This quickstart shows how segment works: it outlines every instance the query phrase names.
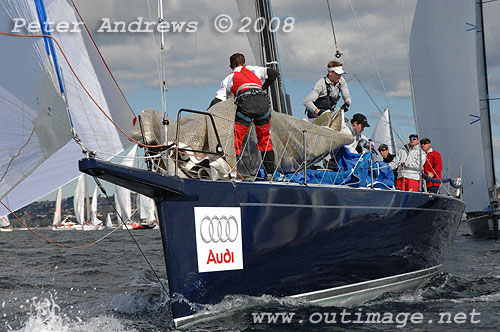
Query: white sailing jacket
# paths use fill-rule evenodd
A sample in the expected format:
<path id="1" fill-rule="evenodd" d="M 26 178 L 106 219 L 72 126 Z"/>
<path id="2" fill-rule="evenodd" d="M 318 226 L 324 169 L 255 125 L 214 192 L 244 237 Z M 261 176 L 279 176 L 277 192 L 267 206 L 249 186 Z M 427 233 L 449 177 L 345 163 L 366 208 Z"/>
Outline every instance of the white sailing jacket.
<path id="1" fill-rule="evenodd" d="M 399 150 L 395 158 L 389 164 L 393 170 L 398 169 L 398 178 L 406 178 L 415 180 L 419 181 L 421 173 L 426 160 L 426 154 L 421 148 L 419 144 L 413 147 L 409 147 L 409 151 L 405 148 Z"/>

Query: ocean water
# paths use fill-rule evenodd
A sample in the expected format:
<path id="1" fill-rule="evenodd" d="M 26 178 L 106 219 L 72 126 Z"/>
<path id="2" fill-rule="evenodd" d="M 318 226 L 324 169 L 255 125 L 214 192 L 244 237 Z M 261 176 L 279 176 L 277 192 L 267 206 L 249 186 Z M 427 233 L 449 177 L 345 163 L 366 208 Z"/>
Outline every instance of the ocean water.
<path id="1" fill-rule="evenodd" d="M 2 260 L 0 271 L 0 331 L 22 331 L 31 332 L 60 331 L 64 332 L 141 331 L 173 331 L 168 307 L 169 299 L 127 232 L 120 229 L 96 245 L 83 249 L 63 249 L 50 244 L 27 231 L 0 233 L 0 253 Z M 461 225 L 442 272 L 420 289 L 402 294 L 390 294 L 360 306 L 346 308 L 317 306 L 286 298 L 233 296 L 216 305 L 205 308 L 208 320 L 183 329 L 189 331 L 439 331 L 500 331 L 500 241 L 480 241 L 472 239 L 466 226 Z M 166 278 L 159 230 L 133 231 L 134 236 L 160 278 Z M 76 246 L 92 242 L 105 235 L 106 231 L 83 232 L 39 230 L 43 236 L 65 245 Z M 367 316 L 379 313 L 380 318 L 376 324 Z M 269 321 L 267 314 L 272 314 L 276 322 Z M 289 323 L 282 321 L 285 316 L 291 318 Z"/>

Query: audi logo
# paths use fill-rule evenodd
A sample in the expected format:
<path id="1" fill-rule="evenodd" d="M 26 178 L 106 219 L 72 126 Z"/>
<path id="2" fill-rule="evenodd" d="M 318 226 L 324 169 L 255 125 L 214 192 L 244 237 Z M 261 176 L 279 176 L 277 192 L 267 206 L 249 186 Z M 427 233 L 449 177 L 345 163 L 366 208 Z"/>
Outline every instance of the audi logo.
<path id="1" fill-rule="evenodd" d="M 220 241 L 221 242 L 234 242 L 237 238 L 239 233 L 238 224 L 234 216 L 214 216 L 210 217 L 208 216 L 204 216 L 200 224 L 200 235 L 202 240 L 206 243 L 212 242 L 216 243 Z"/>

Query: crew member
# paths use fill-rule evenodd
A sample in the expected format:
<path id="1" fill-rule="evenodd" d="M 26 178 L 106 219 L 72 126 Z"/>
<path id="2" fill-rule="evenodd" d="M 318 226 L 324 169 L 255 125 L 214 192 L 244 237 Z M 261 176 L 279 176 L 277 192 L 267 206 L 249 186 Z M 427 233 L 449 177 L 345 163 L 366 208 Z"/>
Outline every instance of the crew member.
<path id="1" fill-rule="evenodd" d="M 426 161 L 424 165 L 424 173 L 431 177 L 431 178 L 441 180 L 441 175 L 443 167 L 442 159 L 440 153 L 437 151 L 432 149 L 430 139 L 424 138 L 420 140 L 421 147 L 424 152 L 426 152 Z M 441 183 L 442 182 L 435 182 L 427 181 L 426 183 L 427 191 L 433 193 L 438 193 Z"/>
<path id="2" fill-rule="evenodd" d="M 269 68 L 254 66 L 246 66 L 244 54 L 236 53 L 230 57 L 230 67 L 232 71 L 222 82 L 220 87 L 210 105 L 211 106 L 226 99 L 231 96 L 235 96 L 235 102 L 237 106 L 234 129 L 235 149 L 237 160 L 242 150 L 242 142 L 248 131 L 252 122 L 254 122 L 258 141 L 258 148 L 261 153 L 265 172 L 268 177 L 274 173 L 275 158 L 269 129 L 270 129 L 271 114 L 270 103 L 265 91 L 279 75 L 279 71 Z"/>
<path id="3" fill-rule="evenodd" d="M 426 160 L 425 153 L 419 146 L 418 136 L 412 133 L 409 137 L 409 144 L 405 145 L 403 149 L 400 150 L 392 162 L 388 163 L 393 170 L 398 170 L 398 174 L 396 184 L 397 189 L 405 191 L 419 191 L 420 179 L 420 175 Z"/>
<path id="4" fill-rule="evenodd" d="M 304 106 L 306 106 L 306 110 L 305 112 L 309 118 L 316 118 L 324 112 L 328 110 L 333 110 L 341 96 L 343 97 L 344 103 L 341 107 L 346 112 L 351 104 L 351 99 L 347 83 L 342 75 L 344 71 L 340 62 L 333 60 L 327 64 L 328 71 L 326 76 L 317 81 L 312 89 L 304 101 Z"/>

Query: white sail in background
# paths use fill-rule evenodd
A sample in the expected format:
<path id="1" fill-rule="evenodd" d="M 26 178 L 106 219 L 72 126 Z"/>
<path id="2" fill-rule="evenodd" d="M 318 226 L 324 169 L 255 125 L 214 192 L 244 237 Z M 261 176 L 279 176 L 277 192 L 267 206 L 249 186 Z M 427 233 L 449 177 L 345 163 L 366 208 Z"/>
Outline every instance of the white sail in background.
<path id="1" fill-rule="evenodd" d="M 92 225 L 99 225 L 103 223 L 103 221 L 99 219 L 98 220 L 97 213 L 98 193 L 98 187 L 96 186 L 93 193 L 91 207 L 91 221 Z"/>
<path id="2" fill-rule="evenodd" d="M 467 205 L 466 211 L 487 210 L 489 202 L 481 137 L 481 126 L 478 120 L 480 116 L 479 110 L 476 56 L 476 30 L 469 28 L 475 25 L 475 1 L 463 0 L 436 0 L 432 1 L 419 1 L 416 7 L 410 39 L 410 61 L 417 119 L 421 137 L 431 138 L 433 148 L 441 153 L 444 165 L 449 167 L 451 172 L 450 176 L 458 176 L 459 166 L 463 166 L 464 199 Z M 448 164 L 448 158 L 451 158 L 451 168 Z"/>
<path id="3" fill-rule="evenodd" d="M 10 221 L 8 217 L 8 215 L 5 215 L 0 218 L 0 227 L 1 227 L 5 228 L 10 227 Z"/>
<path id="4" fill-rule="evenodd" d="M 0 35 L 0 63 L 0 108 L 2 112 L 0 150 L 0 200 L 8 202 L 10 210 L 17 210 L 77 177 L 79 173 L 77 161 L 83 157 L 80 146 L 71 139 L 71 127 L 67 111 L 69 109 L 75 130 L 89 150 L 114 154 L 121 152 L 130 144 L 104 116 L 78 83 L 57 47 L 47 37 L 47 45 L 43 38 L 28 38 Z M 72 66 L 85 86 L 106 113 L 126 132 L 130 132 L 134 116 L 132 111 L 111 77 L 86 31 L 82 27 L 82 33 L 52 33 L 62 47 Z M 24 19 L 28 22 L 40 22 L 34 0 L 0 0 L 0 32 L 11 32 L 14 18 Z M 44 0 L 48 22 L 81 22 L 70 2 L 65 0 Z M 59 73 L 65 90 L 65 97 L 61 93 L 60 83 L 54 62 L 53 53 L 58 62 Z M 4 207 L 0 207 L 0 214 L 8 213 Z M 50 51 L 46 45 L 55 47 L 55 52 Z M 30 34 L 24 30 L 19 34 Z"/>
<path id="5" fill-rule="evenodd" d="M 385 109 L 378 122 L 374 130 L 371 138 L 374 144 L 374 148 L 378 150 L 378 148 L 381 144 L 385 144 L 388 146 L 390 154 L 394 154 L 396 151 L 390 118 L 389 110 Z"/>
<path id="6" fill-rule="evenodd" d="M 76 188 L 75 188 L 73 205 L 74 209 L 75 216 L 77 223 L 83 225 L 85 222 L 85 176 L 83 173 L 82 175 L 78 177 L 78 180 Z"/>
<path id="7" fill-rule="evenodd" d="M 56 203 L 54 211 L 54 216 L 52 225 L 54 226 L 54 227 L 59 225 L 61 223 L 62 219 L 62 206 L 61 208 L 62 202 L 62 189 L 63 188 L 59 187 L 57 192 L 56 199 Z"/>
<path id="8" fill-rule="evenodd" d="M 119 214 L 123 220 L 123 222 L 130 220 L 132 207 L 131 206 L 131 199 L 130 190 L 119 186 L 115 186 L 115 203 Z M 134 165 L 135 158 L 137 151 L 137 145 L 135 145 L 128 153 L 121 163 L 121 165 L 131 167 Z M 116 216 L 120 225 L 121 223 L 120 216 Z"/>
<path id="9" fill-rule="evenodd" d="M 140 221 L 144 220 L 148 223 L 152 223 L 156 221 L 156 216 L 155 211 L 156 209 L 154 200 L 150 198 L 143 195 L 139 194 L 139 209 Z"/>

